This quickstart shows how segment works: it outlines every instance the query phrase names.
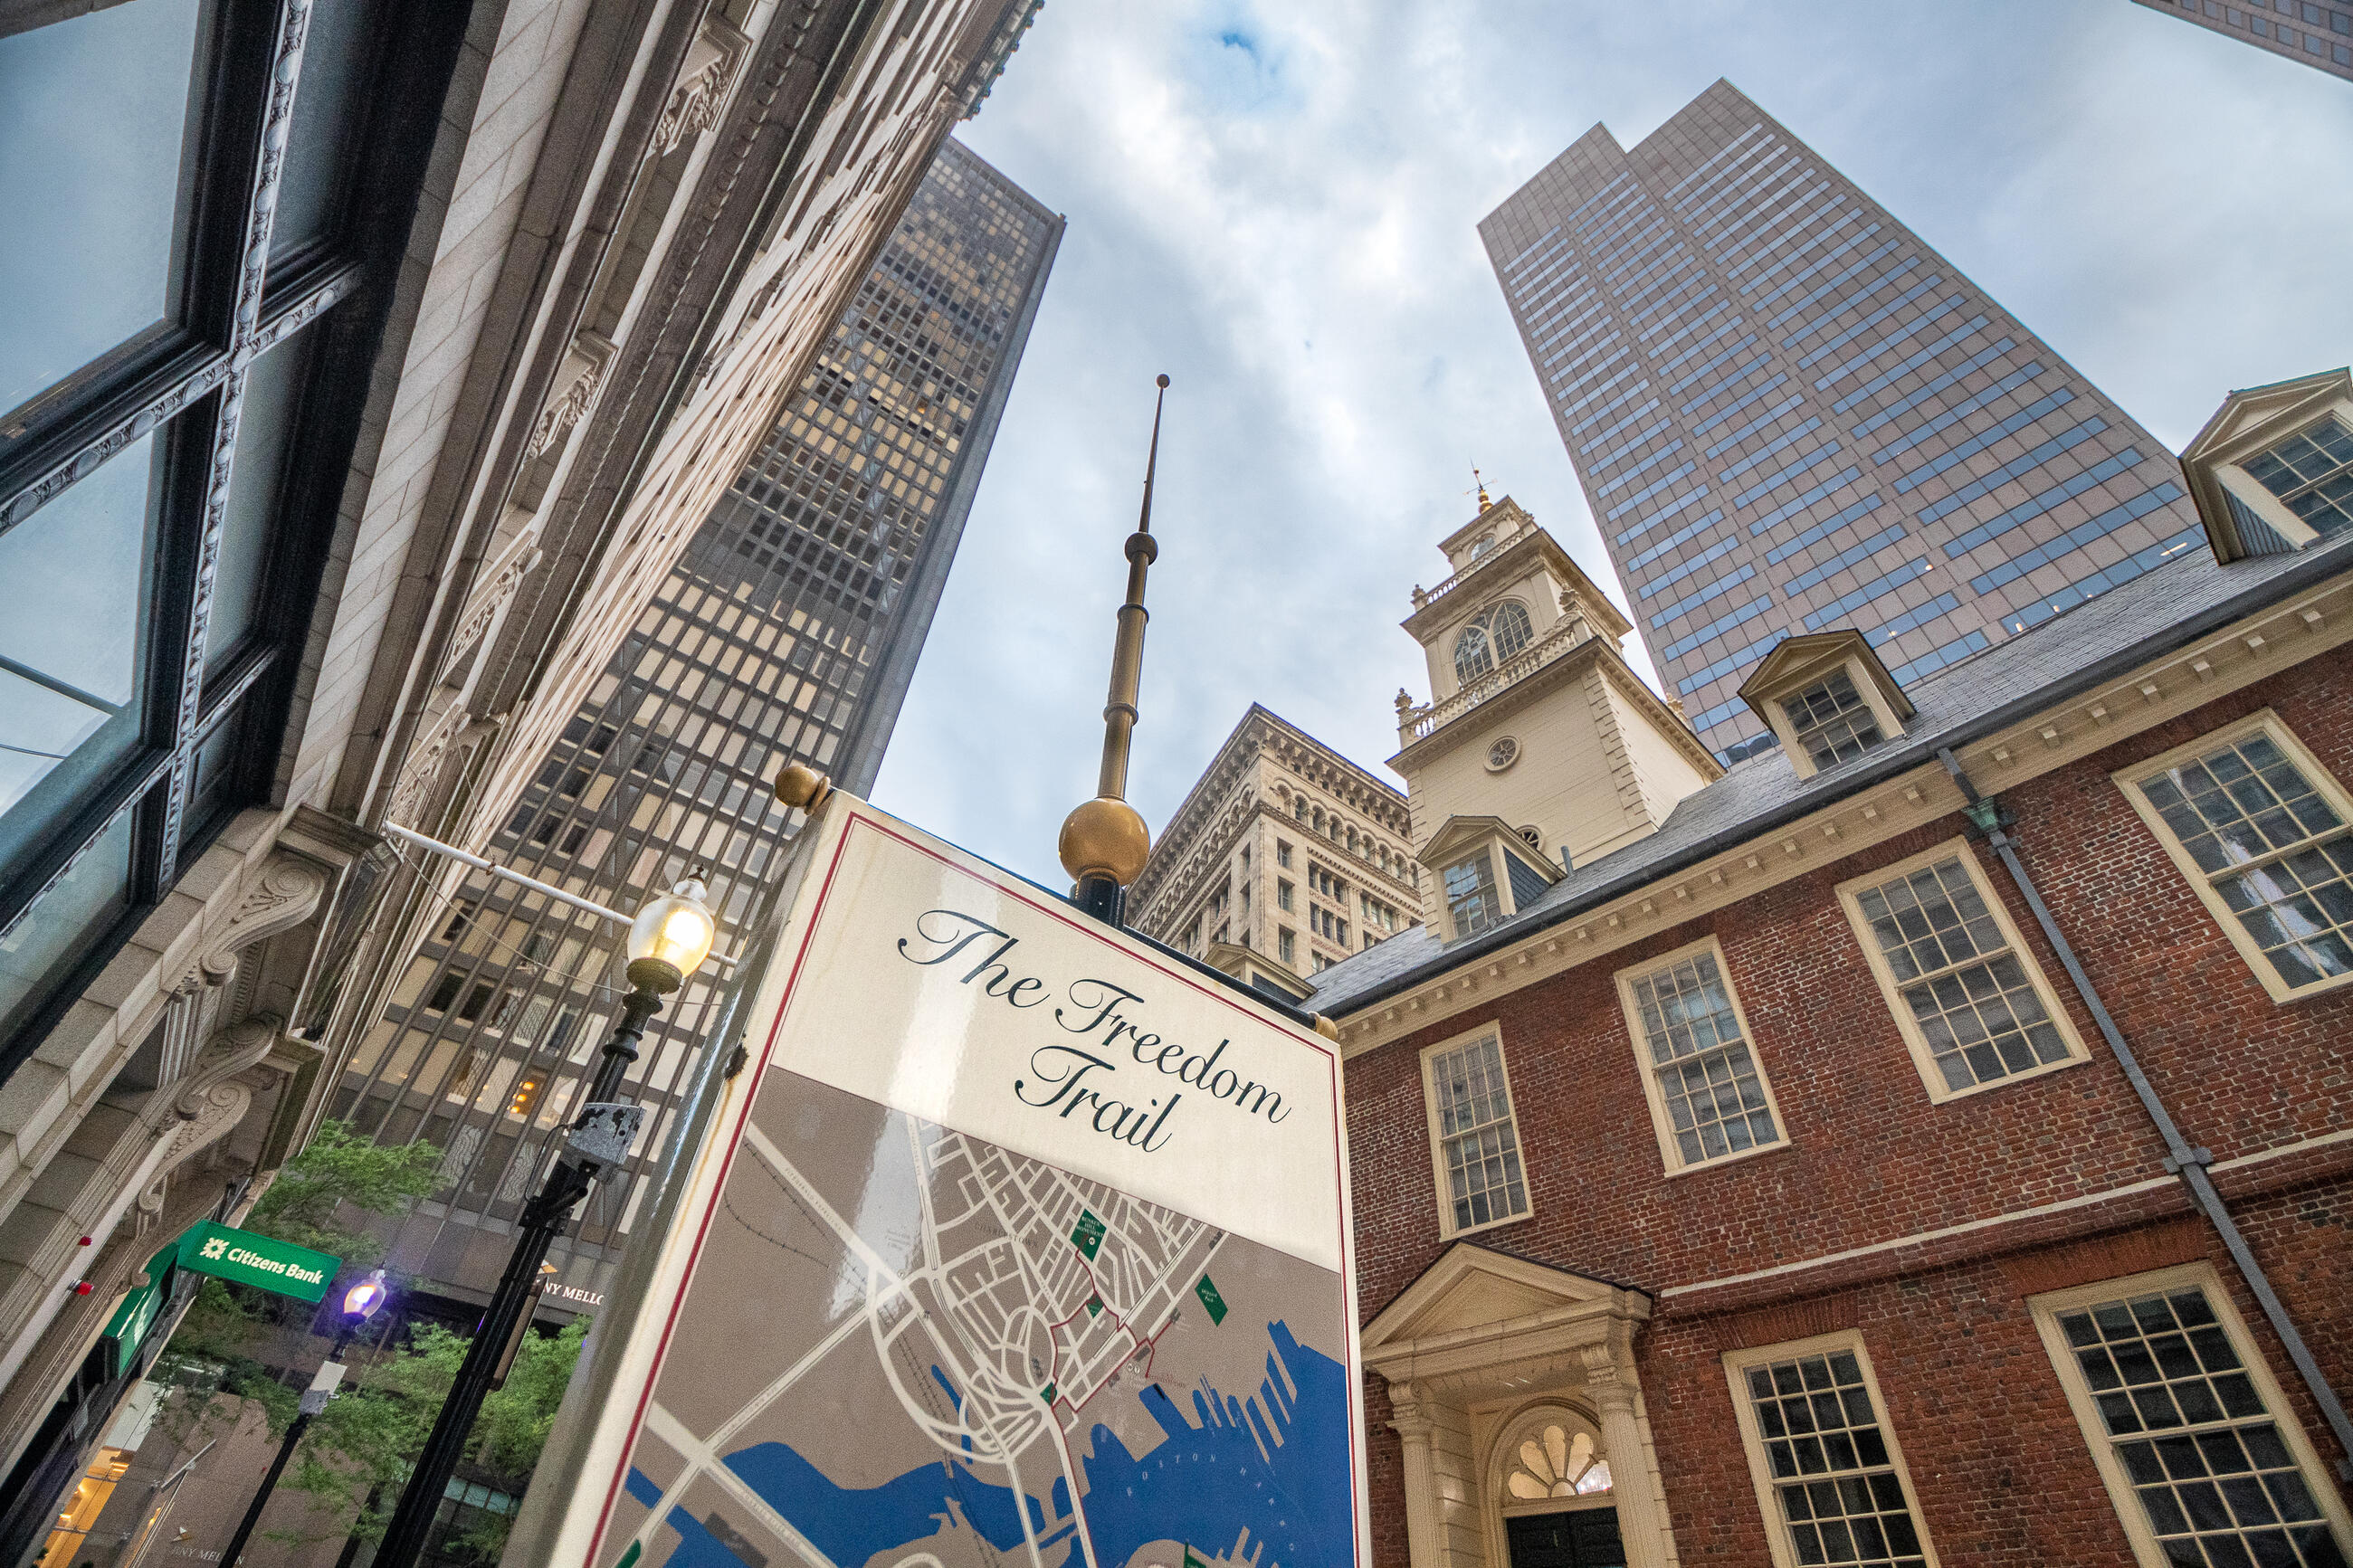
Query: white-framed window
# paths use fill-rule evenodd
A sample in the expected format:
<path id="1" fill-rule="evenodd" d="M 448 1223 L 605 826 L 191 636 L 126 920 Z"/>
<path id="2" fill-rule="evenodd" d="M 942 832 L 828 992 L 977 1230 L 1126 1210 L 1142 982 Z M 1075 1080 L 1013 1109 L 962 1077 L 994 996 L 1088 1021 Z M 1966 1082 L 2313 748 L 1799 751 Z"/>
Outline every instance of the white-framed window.
<path id="1" fill-rule="evenodd" d="M 2327 536 L 2353 525 L 2353 431 L 2334 413 L 2241 464 L 2246 472 L 2316 533 Z"/>
<path id="2" fill-rule="evenodd" d="M 1723 1360 L 1776 1568 L 1817 1563 L 1857 1564 L 1862 1568 L 1934 1568 L 1936 1558 L 1861 1335 L 1848 1331 L 1797 1342 L 1726 1352 Z"/>
<path id="3" fill-rule="evenodd" d="M 1786 1145 L 1778 1114 L 1715 939 L 1712 937 L 1619 973 L 1616 977 L 1666 1170 L 1670 1174 Z"/>
<path id="4" fill-rule="evenodd" d="M 1826 678 L 1784 699 L 1782 703 L 1799 742 L 1819 771 L 1847 761 L 1881 743 L 1884 738 L 1876 715 L 1843 667 Z"/>
<path id="5" fill-rule="evenodd" d="M 2113 776 L 2275 1002 L 2317 994 L 2353 981 L 2353 801 L 2274 712 L 2268 710 Z"/>
<path id="6" fill-rule="evenodd" d="M 1525 1217 L 1530 1208 L 1500 1034 L 1493 1026 L 1425 1048 L 1421 1058 L 1442 1236 L 1451 1237 Z"/>
<path id="7" fill-rule="evenodd" d="M 1459 940 L 1500 923 L 1504 915 L 1491 851 L 1484 843 L 1472 854 L 1444 868 L 1441 873 L 1447 907 L 1455 939 Z"/>
<path id="8" fill-rule="evenodd" d="M 2289 1568 L 2341 1568 L 2353 1543 L 2353 1522 L 2210 1265 L 2196 1263 L 2030 1298 L 2036 1322 L 2137 1558 L 2147 1568 L 2257 1563 Z"/>
<path id="9" fill-rule="evenodd" d="M 1839 885 L 1839 895 L 1934 1102 L 2087 1060 L 2085 1049 L 1999 898 L 1990 891 L 1970 846 L 1957 838 L 1903 862 Z"/>

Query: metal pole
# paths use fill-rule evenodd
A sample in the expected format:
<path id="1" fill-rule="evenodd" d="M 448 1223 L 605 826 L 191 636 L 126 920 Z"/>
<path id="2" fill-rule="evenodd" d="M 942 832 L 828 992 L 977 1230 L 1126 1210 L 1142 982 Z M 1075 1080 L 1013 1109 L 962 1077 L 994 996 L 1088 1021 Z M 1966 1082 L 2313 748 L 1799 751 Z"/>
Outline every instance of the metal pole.
<path id="1" fill-rule="evenodd" d="M 601 1167 L 598 1162 L 570 1152 L 560 1159 L 521 1215 L 522 1228 L 501 1280 L 469 1346 L 468 1353 L 406 1487 L 375 1560 L 377 1568 L 413 1568 L 421 1554 L 450 1479 L 520 1319 L 538 1294 L 541 1265 Z M 657 960 L 638 960 L 628 967 L 632 987 L 585 1104 L 593 1109 L 615 1099 L 647 1021 L 662 1005 L 662 995 L 681 984 L 677 971 Z"/>
<path id="2" fill-rule="evenodd" d="M 1964 795 L 1969 818 L 1993 848 L 2054 950 L 2168 1150 L 2162 1165 L 2185 1184 L 2194 1205 L 2215 1229 L 2347 1456 L 2337 1466 L 2341 1478 L 2353 1480 L 2353 1423 L 2209 1176 L 2211 1151 L 2191 1145 L 2145 1073 L 2137 1056 L 2104 1003 L 2017 854 L 2014 840 L 2005 830 L 2005 815 L 1991 798 L 1981 796 L 1949 747 L 1938 751 L 1938 757 Z"/>
<path id="3" fill-rule="evenodd" d="M 358 1325 L 346 1323 L 338 1334 L 329 1356 L 301 1399 L 298 1414 L 290 1425 L 276 1455 L 221 1559 L 226 1568 L 235 1568 L 293 1452 L 315 1415 L 322 1410 L 339 1384 L 345 1370 L 342 1359 Z"/>

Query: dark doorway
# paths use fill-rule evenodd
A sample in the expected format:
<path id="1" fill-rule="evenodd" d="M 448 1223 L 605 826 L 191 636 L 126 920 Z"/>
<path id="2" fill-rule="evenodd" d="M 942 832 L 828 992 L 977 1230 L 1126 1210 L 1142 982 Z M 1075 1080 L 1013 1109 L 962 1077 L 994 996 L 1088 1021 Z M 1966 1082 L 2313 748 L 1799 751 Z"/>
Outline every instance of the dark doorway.
<path id="1" fill-rule="evenodd" d="M 1621 1542 L 1616 1513 L 1611 1507 L 1520 1516 L 1506 1520 L 1511 1568 L 1620 1568 L 1628 1561 Z"/>

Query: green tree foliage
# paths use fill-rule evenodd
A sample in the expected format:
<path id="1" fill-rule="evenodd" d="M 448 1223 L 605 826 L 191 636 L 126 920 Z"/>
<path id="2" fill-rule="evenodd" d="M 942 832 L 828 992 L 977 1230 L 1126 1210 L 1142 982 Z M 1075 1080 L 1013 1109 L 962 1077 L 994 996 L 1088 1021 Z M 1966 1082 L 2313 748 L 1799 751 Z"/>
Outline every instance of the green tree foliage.
<path id="1" fill-rule="evenodd" d="M 402 1145 L 375 1145 L 343 1121 L 323 1121 L 311 1142 L 287 1163 L 248 1215 L 242 1228 L 343 1258 L 347 1268 L 364 1268 L 380 1259 L 382 1244 L 373 1236 L 340 1223 L 343 1205 L 373 1215 L 396 1212 L 436 1189 L 441 1150 L 419 1141 Z"/>
<path id="2" fill-rule="evenodd" d="M 408 1344 L 371 1367 L 316 1419 L 299 1446 L 283 1484 L 311 1496 L 311 1510 L 331 1534 L 343 1532 L 343 1521 L 357 1516 L 348 1532 L 364 1540 L 380 1540 L 403 1486 L 468 1352 L 470 1338 L 438 1327 L 419 1328 Z M 462 1458 L 519 1490 L 541 1455 L 589 1323 L 583 1318 L 552 1337 L 526 1335 L 504 1384 L 487 1396 Z M 480 1553 L 493 1556 L 503 1542 L 507 1521 L 492 1515 L 465 1542 Z"/>

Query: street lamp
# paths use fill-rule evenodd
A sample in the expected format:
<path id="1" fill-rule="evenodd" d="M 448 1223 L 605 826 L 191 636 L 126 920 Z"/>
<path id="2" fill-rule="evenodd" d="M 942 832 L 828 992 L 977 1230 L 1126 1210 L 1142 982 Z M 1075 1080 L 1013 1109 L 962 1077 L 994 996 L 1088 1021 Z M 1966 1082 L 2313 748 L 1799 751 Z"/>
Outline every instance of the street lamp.
<path id="1" fill-rule="evenodd" d="M 602 1169 L 624 1161 L 643 1117 L 642 1108 L 617 1099 L 647 1021 L 708 957 L 717 933 L 704 883 L 692 876 L 646 903 L 630 923 L 626 975 L 630 986 L 581 1111 L 565 1134 L 566 1150 L 519 1217 L 519 1234 L 510 1259 L 396 1510 L 375 1560 L 378 1568 L 413 1568 L 424 1546 L 470 1428 L 488 1393 L 495 1386 L 509 1346 L 537 1296 L 544 1257 Z"/>
<path id="2" fill-rule="evenodd" d="M 299 1402 L 298 1415 L 289 1426 L 277 1454 L 221 1560 L 226 1568 L 235 1568 L 292 1453 L 312 1420 L 334 1395 L 347 1370 L 342 1359 L 353 1338 L 383 1306 L 389 1294 L 383 1268 L 375 1269 L 344 1294 L 333 1347 Z"/>

